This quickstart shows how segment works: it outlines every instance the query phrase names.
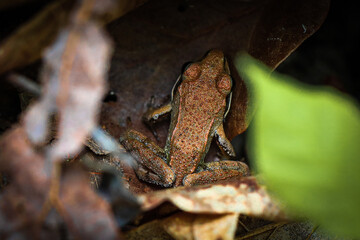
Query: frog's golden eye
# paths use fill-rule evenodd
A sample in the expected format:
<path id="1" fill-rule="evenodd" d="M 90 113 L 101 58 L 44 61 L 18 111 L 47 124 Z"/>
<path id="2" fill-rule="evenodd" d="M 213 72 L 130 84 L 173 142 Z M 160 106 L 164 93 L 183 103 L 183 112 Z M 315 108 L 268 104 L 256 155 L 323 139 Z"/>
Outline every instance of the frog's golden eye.
<path id="1" fill-rule="evenodd" d="M 189 65 L 184 72 L 184 74 L 182 75 L 184 75 L 186 79 L 193 80 L 197 79 L 200 76 L 201 72 L 201 68 L 199 64 L 195 63 L 194 63 L 190 65 Z"/>
<path id="2" fill-rule="evenodd" d="M 219 91 L 220 92 L 227 95 L 229 93 L 230 93 L 232 86 L 232 80 L 230 76 L 226 74 L 219 76 L 217 83 L 217 87 Z"/>

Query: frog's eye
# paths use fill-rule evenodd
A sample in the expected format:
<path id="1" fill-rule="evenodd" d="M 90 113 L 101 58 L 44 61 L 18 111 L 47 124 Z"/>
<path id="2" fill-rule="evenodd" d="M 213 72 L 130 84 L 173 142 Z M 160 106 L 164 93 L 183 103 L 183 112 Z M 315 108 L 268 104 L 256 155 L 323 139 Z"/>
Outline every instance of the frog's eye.
<path id="1" fill-rule="evenodd" d="M 218 89 L 220 93 L 222 93 L 226 95 L 230 93 L 232 86 L 232 80 L 230 76 L 226 74 L 222 74 L 218 79 L 217 84 L 217 89 Z"/>
<path id="2" fill-rule="evenodd" d="M 186 78 L 183 80 L 194 80 L 198 78 L 200 76 L 201 72 L 201 68 L 199 64 L 195 63 L 191 64 L 185 69 L 183 76 Z"/>

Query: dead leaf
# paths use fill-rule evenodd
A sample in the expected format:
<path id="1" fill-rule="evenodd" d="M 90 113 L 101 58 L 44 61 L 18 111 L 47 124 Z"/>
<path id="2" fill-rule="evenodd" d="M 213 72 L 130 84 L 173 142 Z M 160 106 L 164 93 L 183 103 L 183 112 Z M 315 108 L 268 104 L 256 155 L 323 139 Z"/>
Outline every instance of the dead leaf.
<path id="1" fill-rule="evenodd" d="M 3 73 L 12 69 L 26 65 L 35 61 L 41 57 L 44 48 L 54 41 L 59 30 L 68 23 L 69 15 L 75 1 L 63 0 L 61 1 L 55 1 L 48 6 L 42 11 L 32 20 L 21 27 L 14 33 L 1 43 L 0 48 L 0 73 Z"/>
<path id="2" fill-rule="evenodd" d="M 131 117 L 133 127 L 151 138 L 153 134 L 142 124 L 142 116 L 147 110 L 147 104 L 154 95 L 154 105 L 158 106 L 165 103 L 178 76 L 184 63 L 198 60 L 210 49 L 217 48 L 223 50 L 230 63 L 238 52 L 246 51 L 270 65 L 274 68 L 319 28 L 326 16 L 329 5 L 329 0 L 313 1 L 309 0 L 303 1 L 288 0 L 254 1 L 249 2 L 237 1 L 222 2 L 214 0 L 189 2 L 184 4 L 174 1 L 159 0 L 151 1 L 121 18 L 109 24 L 108 29 L 115 42 L 116 47 L 110 71 L 110 88 L 118 97 L 117 103 L 111 102 L 104 104 L 101 121 L 105 125 L 107 130 L 118 137 L 126 127 L 126 118 Z M 231 65 L 231 71 L 235 82 L 235 88 L 233 94 L 232 108 L 226 121 L 226 132 L 228 137 L 232 138 L 247 129 L 246 117 L 247 95 L 246 87 L 236 72 L 235 68 Z M 168 125 L 160 123 L 156 128 L 160 141 L 160 145 L 165 143 Z M 304 34 L 303 24 L 307 29 Z"/>
<path id="3" fill-rule="evenodd" d="M 10 238 L 10 236 L 24 236 L 24 238 L 40 236 L 44 239 L 55 239 L 59 236 L 58 227 L 62 222 L 58 215 L 49 215 L 44 223 L 38 221 L 50 187 L 50 175 L 46 174 L 45 167 L 45 159 L 43 155 L 35 151 L 27 139 L 25 131 L 22 127 L 16 127 L 3 136 L 0 141 L 0 172 L 6 172 L 11 178 L 11 182 L 0 195 L 0 235 L 1 239 Z M 74 168 L 66 174 L 62 184 L 61 199 L 65 207 L 66 211 L 63 216 L 73 235 L 79 236 L 83 239 L 102 239 L 104 236 L 107 239 L 117 239 L 117 230 L 110 206 L 91 189 L 89 184 L 88 179 L 84 173 Z M 91 217 L 88 216 L 91 211 Z"/>
<path id="4" fill-rule="evenodd" d="M 136 198 L 129 192 L 127 187 L 122 178 L 122 171 L 119 165 L 121 159 L 112 159 L 112 157 L 108 158 L 105 156 L 100 157 L 102 158 L 95 159 L 96 155 L 87 153 L 83 156 L 79 158 L 80 162 L 85 165 L 91 173 L 97 172 L 94 175 L 95 184 L 92 184 L 99 194 L 101 196 L 111 205 L 113 213 L 116 219 L 117 224 L 120 228 L 125 225 L 132 220 L 139 214 L 140 210 L 140 206 L 138 203 Z"/>
<path id="5" fill-rule="evenodd" d="M 44 157 L 33 149 L 28 140 L 24 129 L 20 126 L 16 126 L 0 138 L 0 171 L 8 174 L 11 178 L 11 183 L 1 192 L 0 199 L 0 238 L 3 239 L 13 236 L 21 236 L 25 237 L 31 232 L 38 235 L 41 228 L 38 222 L 38 218 L 45 200 L 50 184 L 50 178 L 44 170 Z M 43 229 L 42 235 L 53 238 L 56 234 L 55 230 L 52 226 L 49 230 Z M 51 216 L 48 220 L 57 222 L 60 220 Z M 45 223 L 45 227 L 49 224 Z"/>
<path id="6" fill-rule="evenodd" d="M 111 45 L 104 32 L 91 20 L 86 20 L 91 16 L 82 16 L 86 10 L 79 9 L 77 15 L 73 16 L 73 24 L 62 32 L 53 46 L 46 51 L 45 60 L 45 65 L 42 78 L 44 82 L 44 86 L 43 90 L 44 94 L 39 102 L 31 107 L 25 118 L 25 122 L 29 137 L 34 143 L 38 144 L 42 142 L 46 139 L 49 127 L 47 125 L 52 114 L 59 113 L 60 117 L 58 129 L 58 140 L 52 145 L 49 156 L 54 160 L 58 160 L 70 155 L 77 153 L 80 149 L 89 133 L 95 126 L 97 112 L 100 106 L 102 96 L 105 90 L 105 79 L 108 61 L 110 56 Z"/>
<path id="7" fill-rule="evenodd" d="M 141 132 L 155 141 L 153 134 L 142 122 L 142 116 L 148 109 L 148 105 L 152 102 L 155 107 L 165 104 L 169 99 L 172 87 L 181 72 L 181 68 L 186 62 L 199 60 L 209 49 L 217 48 L 223 50 L 231 66 L 231 70 L 235 84 L 231 109 L 225 123 L 227 137 L 232 138 L 242 132 L 247 128 L 251 115 L 247 119 L 248 94 L 245 85 L 237 73 L 232 63 L 234 56 L 241 51 L 247 51 L 275 67 L 275 63 L 279 64 L 307 38 L 317 30 L 323 21 L 327 13 L 329 5 L 329 0 L 313 1 L 308 0 L 299 2 L 292 0 L 253 1 L 249 2 L 239 1 L 222 2 L 217 0 L 182 2 L 159 0 L 149 2 L 108 25 L 108 31 L 113 38 L 116 46 L 109 74 L 110 89 L 117 97 L 117 102 L 104 102 L 102 110 L 101 123 L 114 137 L 120 137 L 121 133 L 127 128 L 127 119 L 131 118 L 132 128 Z M 132 180 L 130 189 L 139 193 L 153 189 L 152 185 L 137 181 L 135 173 L 130 169 L 124 173 Z M 156 124 L 155 129 L 159 137 L 158 146 L 164 146 L 168 132 L 168 122 L 164 121 Z M 213 146 L 211 152 L 216 154 L 217 148 Z M 282 38 L 282 42 L 276 42 L 276 37 Z M 305 34 L 302 24 L 308 28 Z"/>
<path id="8" fill-rule="evenodd" d="M 173 237 L 176 239 L 197 240 L 204 239 L 209 239 L 220 240 L 218 239 L 229 240 L 234 239 L 235 232 L 237 225 L 238 214 L 223 214 L 219 215 L 203 214 L 198 214 L 198 215 L 186 213 L 179 213 L 167 218 L 162 221 L 164 229 Z"/>
<path id="9" fill-rule="evenodd" d="M 236 51 L 245 51 L 271 68 L 274 69 L 283 61 L 306 39 L 316 32 L 325 19 L 331 2 L 327 0 L 315 1 L 301 1 L 273 0 L 262 4 L 262 8 L 257 11 L 256 21 L 252 26 L 250 32 L 247 37 L 247 46 Z M 252 101 L 253 97 L 249 96 L 243 81 L 239 82 L 236 75 L 237 84 L 233 92 L 233 103 L 229 115 L 227 119 L 226 132 L 231 139 L 246 130 L 254 114 L 253 110 L 247 111 Z M 237 71 L 233 68 L 233 74 Z"/>
<path id="10" fill-rule="evenodd" d="M 140 194 L 138 198 L 142 205 L 142 208 L 145 212 L 150 210 L 155 211 L 166 203 L 170 202 L 184 212 L 171 215 L 160 222 L 166 232 L 176 239 L 234 239 L 236 229 L 238 222 L 238 216 L 242 214 L 249 216 L 265 219 L 278 221 L 287 219 L 287 217 L 278 204 L 270 197 L 262 186 L 257 183 L 255 177 L 247 177 L 236 181 L 226 182 L 210 185 L 190 187 L 182 187 L 153 192 L 145 194 Z M 133 230 L 134 233 L 139 230 Z"/>
<path id="11" fill-rule="evenodd" d="M 65 217 L 65 221 L 73 234 L 80 239 L 119 239 L 117 227 L 110 205 L 90 188 L 88 176 L 83 171 L 79 171 L 79 169 L 71 168 L 65 175 L 62 181 L 60 195 L 60 199 L 64 206 L 66 212 Z"/>
<path id="12" fill-rule="evenodd" d="M 118 239 L 119 235 L 115 219 L 110 205 L 91 189 L 88 178 L 81 169 L 75 167 L 69 170 L 61 177 L 60 165 L 52 162 L 64 160 L 66 156 L 77 153 L 95 125 L 96 117 L 104 91 L 106 72 L 111 50 L 110 42 L 91 14 L 95 12 L 99 14 L 106 10 L 99 2 L 110 4 L 111 0 L 106 2 L 100 1 L 93 5 L 91 1 L 83 0 L 71 14 L 70 25 L 62 31 L 57 40 L 47 51 L 42 76 L 43 84 L 43 95 L 25 114 L 21 125 L 11 130 L 0 139 L 0 170 L 9 175 L 11 182 L 1 194 L 0 210 L 0 236 L 7 238 L 29 238 L 52 239 L 69 234 L 70 238 L 89 239 Z M 59 118 L 57 131 L 58 137 L 50 144 L 44 141 L 49 132 L 48 122 L 54 114 L 58 114 Z M 55 175 L 50 175 L 49 168 L 55 165 L 54 170 Z M 56 211 L 49 211 L 49 207 L 54 207 Z M 67 228 L 60 229 L 64 222 Z"/>
<path id="13" fill-rule="evenodd" d="M 25 66 L 41 58 L 41 56 L 45 48 L 49 46 L 55 39 L 60 30 L 68 24 L 71 11 L 77 1 L 67 0 L 63 0 L 59 1 L 54 1 L 51 3 L 35 17 L 33 19 L 22 26 L 13 34 L 1 43 L 0 48 L 0 74 L 16 68 Z M 105 24 L 125 14 L 135 8 L 143 4 L 146 0 L 128 0 L 126 1 L 119 1 L 115 4 L 111 1 L 96 3 L 95 1 L 94 13 L 99 15 L 99 19 L 102 24 Z M 102 9 L 110 10 L 108 4 L 112 4 L 111 11 L 104 12 Z"/>
<path id="14" fill-rule="evenodd" d="M 105 103 L 102 120 L 108 131 L 117 136 L 125 128 L 126 118 L 131 117 L 134 125 L 138 130 L 147 131 L 141 123 L 141 115 L 145 112 L 151 96 L 155 96 L 155 104 L 163 103 L 177 77 L 184 62 L 198 59 L 210 48 L 221 48 L 231 61 L 238 51 L 245 50 L 274 67 L 280 62 L 319 27 L 325 17 L 329 1 L 312 2 L 308 0 L 300 3 L 282 1 L 230 2 L 220 4 L 220 1 L 198 1 L 180 5 L 174 1 L 152 1 L 109 26 L 111 32 L 116 39 L 117 47 L 110 74 L 111 78 L 110 88 L 118 97 L 118 101 Z M 284 217 L 283 213 L 270 199 L 265 190 L 252 180 L 245 179 L 240 182 L 190 188 L 178 188 L 140 195 L 144 202 L 144 209 L 151 209 L 166 201 L 170 201 L 183 210 L 198 214 L 210 213 L 235 215 L 241 213 L 273 219 Z M 245 130 L 249 121 L 246 118 L 248 102 L 246 87 L 232 68 L 235 84 L 233 104 L 228 120 L 227 135 L 232 137 Z M 126 175 L 132 188 L 140 192 L 149 190 L 144 183 L 139 182 L 135 175 Z M 38 136 L 45 136 L 46 128 L 45 118 L 54 111 L 48 105 L 39 118 L 43 117 L 42 131 L 37 132 Z M 64 108 L 82 110 L 66 104 L 74 104 L 62 95 L 59 101 L 59 108 L 65 112 Z M 8 68 L 20 66 L 36 59 L 31 53 L 25 60 L 21 58 Z M 167 133 L 167 124 L 162 124 L 157 130 L 163 143 Z M 73 140 L 66 137 L 72 135 L 79 126 L 70 126 L 69 121 L 65 126 L 70 127 L 68 135 L 60 135 L 60 138 Z M 86 190 L 75 188 L 79 190 L 82 196 L 91 197 L 91 201 L 98 201 Z M 81 131 L 81 136 L 75 139 L 75 150 L 86 131 Z M 70 213 L 71 217 L 67 218 L 67 225 L 72 226 L 71 219 L 76 219 L 76 214 Z M 57 153 L 64 154 L 60 149 L 65 149 L 70 142 L 64 142 L 63 148 L 58 148 Z M 76 195 L 69 195 L 69 202 L 77 201 Z M 71 96 L 66 84 L 62 83 L 65 87 L 62 91 Z M 34 43 L 34 49 L 43 49 L 43 44 L 39 47 Z M 91 208 L 93 203 L 87 202 L 86 207 Z M 9 51 L 5 60 L 14 52 Z M 22 52 L 23 47 L 18 47 L 17 51 Z M 87 228 L 84 224 L 79 229 Z M 81 214 L 78 219 L 84 219 Z M 33 114 L 34 120 L 37 114 Z M 153 136 L 148 132 L 147 136 Z M 109 229 L 113 229 L 111 223 Z"/>
<path id="15" fill-rule="evenodd" d="M 280 208 L 270 197 L 264 188 L 257 183 L 255 177 L 248 177 L 238 180 L 238 181 L 226 182 L 218 184 L 190 187 L 182 187 L 158 191 L 145 194 L 140 194 L 138 197 L 144 211 L 147 211 L 154 208 L 167 201 L 168 201 L 177 206 L 181 210 L 192 213 L 209 213 L 218 214 L 233 213 L 242 214 L 259 217 L 271 220 L 275 220 L 287 219 L 284 213 Z"/>

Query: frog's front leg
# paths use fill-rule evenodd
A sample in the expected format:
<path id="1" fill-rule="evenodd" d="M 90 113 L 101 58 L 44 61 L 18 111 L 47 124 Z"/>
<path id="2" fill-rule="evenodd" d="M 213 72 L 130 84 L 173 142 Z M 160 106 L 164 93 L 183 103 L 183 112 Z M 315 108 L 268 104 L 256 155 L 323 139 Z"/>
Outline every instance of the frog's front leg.
<path id="1" fill-rule="evenodd" d="M 139 178 L 145 181 L 167 187 L 171 186 L 175 179 L 175 175 L 172 169 L 167 165 L 166 160 L 166 155 L 163 149 L 161 148 L 145 136 L 139 132 L 131 129 L 125 132 L 120 139 L 120 141 L 124 146 L 135 158 L 140 165 L 134 170 Z"/>
<path id="2" fill-rule="evenodd" d="M 143 116 L 143 121 L 147 123 L 151 124 L 157 121 L 162 117 L 167 115 L 167 114 L 171 112 L 172 106 L 171 107 L 171 102 L 167 103 L 167 104 L 155 109 L 149 109 Z"/>
<path id="3" fill-rule="evenodd" d="M 143 115 L 142 119 L 143 121 L 151 131 L 155 137 L 157 141 L 159 141 L 157 133 L 154 128 L 154 124 L 166 116 L 171 112 L 172 107 L 171 102 L 168 103 L 158 108 L 151 108 Z"/>
<path id="4" fill-rule="evenodd" d="M 215 135 L 217 142 L 218 145 L 224 155 L 231 157 L 235 157 L 235 152 L 231 143 L 227 138 L 224 131 L 223 124 L 220 124 L 215 131 Z"/>
<path id="5" fill-rule="evenodd" d="M 206 184 L 213 183 L 219 181 L 228 179 L 238 177 L 248 176 L 250 174 L 249 167 L 244 163 L 239 161 L 225 160 L 221 160 L 223 161 L 205 163 L 203 164 L 204 168 L 197 172 L 192 174 L 187 175 L 183 180 L 183 186 L 190 186 Z"/>

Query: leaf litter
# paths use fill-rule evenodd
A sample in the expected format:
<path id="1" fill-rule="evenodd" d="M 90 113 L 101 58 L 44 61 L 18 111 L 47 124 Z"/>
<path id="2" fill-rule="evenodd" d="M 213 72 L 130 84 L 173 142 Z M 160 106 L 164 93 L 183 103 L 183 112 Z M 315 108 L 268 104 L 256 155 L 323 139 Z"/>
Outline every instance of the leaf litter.
<path id="1" fill-rule="evenodd" d="M 102 98 L 105 91 L 106 84 L 105 80 L 113 45 L 97 21 L 92 17 L 94 13 L 100 14 L 105 10 L 102 4 L 91 1 L 78 1 L 70 16 L 70 23 L 62 29 L 57 39 L 45 52 L 44 65 L 41 76 L 42 84 L 42 94 L 38 101 L 31 105 L 22 117 L 22 121 L 7 132 L 0 140 L 1 148 L 1 170 L 9 175 L 10 183 L 3 191 L 1 195 L 1 226 L 0 236 L 4 238 L 36 238 L 47 239 L 51 237 L 58 238 L 62 235 L 61 224 L 65 224 L 69 235 L 81 239 L 116 239 L 120 237 L 116 222 L 109 202 L 95 192 L 89 184 L 88 177 L 80 167 L 74 167 L 67 171 L 62 170 L 60 164 L 69 157 L 79 153 L 88 137 L 95 128 Z M 114 1 L 101 1 L 110 9 Z M 56 136 L 52 136 L 51 124 L 55 124 Z M 54 207 L 57 214 L 50 210 Z"/>
<path id="2" fill-rule="evenodd" d="M 137 211 L 137 202 L 129 195 L 121 193 L 124 189 L 116 172 L 102 173 L 108 180 L 101 183 L 100 195 L 96 194 L 89 185 L 87 176 L 83 168 L 76 165 L 63 169 L 56 166 L 70 156 L 76 156 L 85 144 L 94 150 L 94 144 L 87 138 L 100 128 L 96 126 L 97 116 L 106 84 L 105 79 L 108 68 L 111 51 L 111 43 L 101 29 L 100 25 L 136 7 L 146 1 L 122 1 L 122 9 L 116 15 L 105 13 L 115 2 L 93 1 L 76 1 L 74 11 L 69 11 L 74 7 L 67 1 L 61 1 L 60 6 L 64 3 L 70 8 L 51 7 L 51 11 L 43 12 L 43 20 L 36 19 L 30 22 L 5 41 L 0 47 L 4 54 L 0 55 L 0 62 L 6 62 L 14 52 L 13 43 L 32 35 L 36 28 L 45 30 L 31 45 L 35 46 L 33 53 L 24 42 L 19 49 L 30 50 L 28 54 L 18 55 L 10 65 L 2 64 L 1 73 L 25 65 L 39 58 L 37 54 L 49 44 L 56 34 L 61 29 L 56 42 L 46 50 L 43 71 L 41 76 L 43 96 L 23 115 L 21 123 L 15 126 L 0 138 L 0 170 L 9 175 L 10 183 L 1 193 L 0 216 L 0 236 L 6 238 L 14 237 L 23 238 L 58 238 L 65 231 L 61 226 L 65 224 L 67 234 L 82 239 L 115 239 L 120 237 L 118 225 L 124 225 L 122 214 L 116 215 L 116 210 L 127 208 Z M 169 202 L 174 205 L 165 217 L 145 223 L 125 234 L 130 239 L 139 239 L 139 231 L 160 229 L 162 236 L 179 239 L 234 239 L 239 214 L 244 214 L 274 220 L 288 219 L 276 203 L 271 200 L 264 187 L 258 184 L 255 178 L 251 177 L 238 181 L 198 187 L 170 189 L 154 192 L 144 183 L 139 184 L 133 176 L 125 174 L 122 178 L 127 180 L 128 187 L 134 192 L 150 192 L 136 195 L 144 214 L 159 211 Z M 260 8 L 264 10 L 252 15 L 259 20 L 250 38 L 237 44 L 226 44 L 238 50 L 246 50 L 272 67 L 277 65 L 307 37 L 315 31 L 324 19 L 321 14 L 317 19 L 317 24 L 309 25 L 307 33 L 292 39 L 280 29 L 287 21 L 287 17 L 279 18 L 276 24 L 268 20 L 273 15 L 268 15 L 275 5 L 267 4 L 263 9 L 260 2 L 247 8 L 250 12 Z M 241 80 L 235 79 L 238 83 L 228 131 L 232 137 L 247 128 L 246 115 L 247 94 Z M 52 20 L 54 10 L 65 13 L 57 24 L 59 27 L 46 36 L 50 24 L 45 24 L 44 19 Z M 218 45 L 216 38 L 206 38 L 211 46 L 203 45 L 205 50 Z M 199 53 L 197 39 L 201 41 L 201 37 L 189 42 L 188 50 L 195 48 Z M 261 39 L 280 38 L 282 43 L 262 42 Z M 96 153 L 102 155 L 108 155 L 106 148 Z M 323 7 L 320 3 L 316 7 L 325 9 L 327 1 L 323 1 Z M 225 51 L 234 53 L 233 48 L 225 47 Z M 97 165 L 97 172 L 107 172 Z M 54 137 L 51 131 L 52 127 L 57 129 Z M 273 29 L 270 35 L 263 29 Z M 186 51 L 181 54 L 173 52 L 179 56 L 186 56 Z M 237 32 L 244 36 L 246 29 Z M 147 16 L 138 11 L 142 19 Z M 123 34 L 129 36 L 125 27 Z M 265 49 L 276 49 L 273 51 L 261 51 Z M 125 54 L 121 58 L 131 59 Z M 227 24 L 221 29 L 227 31 Z M 299 9 L 299 14 L 307 9 Z M 142 215 L 134 223 L 141 221 Z M 237 26 L 235 17 L 233 27 Z M 223 38 L 228 35 L 217 34 Z M 122 43 L 126 53 L 126 44 Z M 154 47 L 161 48 L 161 43 Z M 153 18 L 154 23 L 160 19 Z M 51 205 L 56 211 L 50 210 Z M 143 54 L 148 54 L 145 48 Z M 173 61 L 167 61 L 174 66 Z M 122 171 L 123 167 L 116 169 Z"/>

